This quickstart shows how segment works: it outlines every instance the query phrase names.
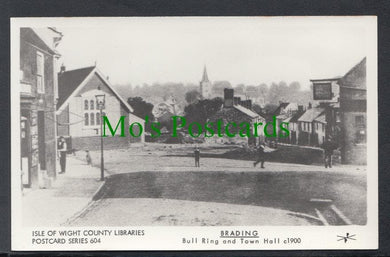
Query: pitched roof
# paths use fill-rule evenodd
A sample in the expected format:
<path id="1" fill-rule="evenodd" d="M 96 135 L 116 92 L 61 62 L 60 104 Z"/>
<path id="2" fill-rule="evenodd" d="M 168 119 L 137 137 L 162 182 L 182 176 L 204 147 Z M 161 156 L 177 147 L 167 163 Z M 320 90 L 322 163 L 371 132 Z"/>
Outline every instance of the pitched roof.
<path id="1" fill-rule="evenodd" d="M 274 112 L 273 114 L 277 116 L 278 115 L 280 115 L 280 112 L 282 108 L 285 108 L 291 103 L 287 102 L 284 102 L 280 103 L 280 104 Z"/>
<path id="2" fill-rule="evenodd" d="M 355 88 L 362 89 L 366 89 L 366 57 L 364 57 L 361 61 L 349 70 L 340 80 L 340 86 L 345 87 Z"/>
<path id="3" fill-rule="evenodd" d="M 285 120 L 284 122 L 298 122 L 298 119 L 305 113 L 301 111 L 302 112 L 297 112 L 293 115 Z"/>
<path id="4" fill-rule="evenodd" d="M 316 118 L 315 117 L 315 121 L 326 124 L 327 123 L 326 120 L 325 114 L 324 113 L 322 114 Z"/>
<path id="5" fill-rule="evenodd" d="M 57 106 L 57 112 L 60 112 L 64 105 L 68 100 L 70 96 L 80 89 L 92 72 L 93 73 L 97 74 L 103 81 L 106 85 L 113 93 L 119 100 L 128 110 L 129 112 L 133 112 L 133 108 L 119 95 L 105 78 L 103 74 L 94 66 L 89 67 L 68 71 L 58 74 L 58 84 L 59 98 Z"/>
<path id="6" fill-rule="evenodd" d="M 307 122 L 311 122 L 313 121 L 324 112 L 324 108 L 313 108 L 306 110 L 306 112 L 297 120 L 300 121 Z"/>
<path id="7" fill-rule="evenodd" d="M 58 95 L 59 97 L 57 106 L 60 107 L 66 100 L 76 89 L 85 79 L 92 71 L 92 70 L 96 67 L 93 66 L 89 67 L 78 69 L 62 72 L 64 73 L 58 73 Z"/>
<path id="8" fill-rule="evenodd" d="M 260 115 L 256 113 L 251 110 L 240 105 L 234 105 L 233 107 L 239 111 L 243 113 L 252 118 L 255 118 L 260 116 Z"/>

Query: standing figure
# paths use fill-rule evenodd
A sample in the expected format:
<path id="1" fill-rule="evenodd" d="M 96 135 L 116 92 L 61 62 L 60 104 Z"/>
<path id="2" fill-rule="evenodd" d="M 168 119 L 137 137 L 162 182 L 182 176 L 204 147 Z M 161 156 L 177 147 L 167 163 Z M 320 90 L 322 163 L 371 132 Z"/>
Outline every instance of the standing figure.
<path id="1" fill-rule="evenodd" d="M 58 173 L 61 174 L 65 173 L 66 167 L 66 163 L 67 145 L 65 139 L 62 135 L 59 139 L 58 148 L 58 152 L 60 160 L 61 172 Z"/>
<path id="2" fill-rule="evenodd" d="M 91 165 L 92 167 L 92 159 L 90 155 L 89 150 L 84 151 L 86 152 L 86 157 L 87 165 Z"/>
<path id="3" fill-rule="evenodd" d="M 200 151 L 198 147 L 197 145 L 194 151 L 195 161 L 195 167 L 200 167 Z"/>
<path id="4" fill-rule="evenodd" d="M 334 143 L 332 142 L 330 138 L 329 138 L 323 143 L 322 147 L 324 150 L 324 160 L 325 168 L 332 168 L 332 158 L 333 152 L 336 148 Z"/>
<path id="5" fill-rule="evenodd" d="M 261 168 L 266 168 L 264 167 L 265 157 L 265 147 L 264 143 L 262 143 L 258 146 L 257 151 L 257 159 L 253 164 L 254 167 L 256 167 L 256 166 L 260 161 L 261 163 Z"/>

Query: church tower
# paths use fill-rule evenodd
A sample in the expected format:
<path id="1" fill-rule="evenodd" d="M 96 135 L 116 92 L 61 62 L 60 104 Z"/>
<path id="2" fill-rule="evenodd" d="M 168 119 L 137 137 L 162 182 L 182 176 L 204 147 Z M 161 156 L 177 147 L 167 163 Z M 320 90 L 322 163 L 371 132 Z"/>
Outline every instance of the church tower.
<path id="1" fill-rule="evenodd" d="M 203 76 L 201 81 L 200 82 L 200 90 L 201 96 L 204 100 L 205 99 L 211 98 L 212 92 L 212 85 L 208 78 L 206 67 L 205 65 L 204 67 Z"/>

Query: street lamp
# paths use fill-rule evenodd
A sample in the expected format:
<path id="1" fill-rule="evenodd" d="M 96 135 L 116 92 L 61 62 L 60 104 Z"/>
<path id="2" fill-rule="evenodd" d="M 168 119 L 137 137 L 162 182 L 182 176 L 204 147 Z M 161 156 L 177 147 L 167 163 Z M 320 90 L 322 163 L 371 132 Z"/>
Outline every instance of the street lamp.
<path id="1" fill-rule="evenodd" d="M 96 103 L 97 107 L 100 111 L 100 119 L 101 131 L 100 135 L 101 139 L 101 176 L 100 180 L 103 181 L 104 181 L 104 165 L 103 146 L 103 122 L 102 111 L 105 107 L 105 94 L 98 94 L 100 95 L 95 95 L 96 99 Z M 99 85 L 98 90 L 100 90 L 101 89 Z"/>

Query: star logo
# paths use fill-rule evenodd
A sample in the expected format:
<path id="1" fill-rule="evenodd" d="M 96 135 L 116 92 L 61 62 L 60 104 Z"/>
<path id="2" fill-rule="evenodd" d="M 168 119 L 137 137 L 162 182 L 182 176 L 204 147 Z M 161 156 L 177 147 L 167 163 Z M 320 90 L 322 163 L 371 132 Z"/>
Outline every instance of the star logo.
<path id="1" fill-rule="evenodd" d="M 355 235 L 351 235 L 348 233 L 347 232 L 345 236 L 341 236 L 337 235 L 338 239 L 339 238 L 337 241 L 345 240 L 344 241 L 345 244 L 348 240 L 357 240 L 353 237 L 357 236 L 354 234 Z"/>

